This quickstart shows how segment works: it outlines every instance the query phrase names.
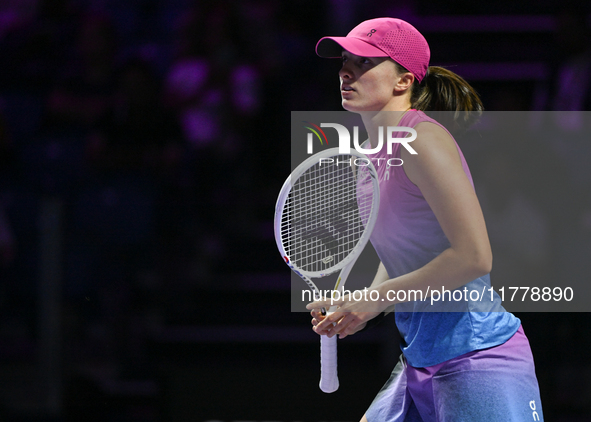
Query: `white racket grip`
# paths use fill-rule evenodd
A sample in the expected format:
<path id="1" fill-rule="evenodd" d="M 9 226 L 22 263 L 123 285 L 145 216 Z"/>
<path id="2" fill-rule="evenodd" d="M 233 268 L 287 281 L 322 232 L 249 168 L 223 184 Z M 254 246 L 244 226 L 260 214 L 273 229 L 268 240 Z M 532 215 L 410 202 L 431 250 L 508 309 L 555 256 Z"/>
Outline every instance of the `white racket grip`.
<path id="1" fill-rule="evenodd" d="M 319 385 L 321 390 L 326 393 L 331 393 L 336 391 L 339 387 L 339 383 L 337 371 L 337 336 L 333 336 L 332 338 L 329 338 L 325 335 L 321 335 L 321 377 Z"/>

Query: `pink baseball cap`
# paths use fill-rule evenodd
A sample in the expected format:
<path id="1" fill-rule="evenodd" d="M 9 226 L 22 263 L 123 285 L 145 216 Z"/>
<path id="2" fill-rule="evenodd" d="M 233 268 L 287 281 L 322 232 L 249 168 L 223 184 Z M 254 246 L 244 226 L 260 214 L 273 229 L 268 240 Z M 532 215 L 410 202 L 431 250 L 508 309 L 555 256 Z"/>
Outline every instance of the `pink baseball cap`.
<path id="1" fill-rule="evenodd" d="M 329 58 L 338 58 L 342 56 L 342 49 L 346 50 L 356 55 L 366 57 L 389 57 L 412 73 L 420 83 L 426 74 L 429 65 L 430 51 L 427 41 L 419 31 L 407 22 L 394 18 L 377 18 L 362 22 L 348 33 L 346 37 L 322 37 L 316 45 L 316 52 L 320 57 Z"/>

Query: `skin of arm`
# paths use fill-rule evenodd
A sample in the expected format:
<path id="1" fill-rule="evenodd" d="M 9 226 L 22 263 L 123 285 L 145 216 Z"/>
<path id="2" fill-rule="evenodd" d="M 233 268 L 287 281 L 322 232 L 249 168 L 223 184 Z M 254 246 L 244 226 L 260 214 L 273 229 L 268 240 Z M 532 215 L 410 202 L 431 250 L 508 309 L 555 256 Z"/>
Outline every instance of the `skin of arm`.
<path id="1" fill-rule="evenodd" d="M 425 297 L 428 289 L 432 291 L 444 287 L 450 291 L 490 272 L 492 265 L 492 254 L 484 220 L 480 206 L 474 190 L 462 167 L 460 157 L 454 141 L 447 132 L 438 126 L 424 121 L 416 126 L 418 136 L 412 145 L 418 154 L 412 156 L 404 147 L 401 151 L 401 157 L 404 161 L 403 168 L 411 182 L 418 186 L 435 215 L 450 243 L 450 247 L 424 266 L 407 274 L 395 278 L 383 280 L 386 269 L 381 265 L 369 290 L 376 290 L 380 296 L 378 300 L 356 301 L 349 297 L 332 303 L 338 306 L 337 310 L 316 323 L 313 328 L 318 334 L 332 336 L 339 334 L 341 338 L 347 335 L 353 334 L 363 328 L 367 321 L 398 301 L 388 298 L 388 291 L 411 290 L 420 290 Z M 307 305 L 308 309 L 318 309 L 331 304 L 329 300 L 313 302 Z"/>

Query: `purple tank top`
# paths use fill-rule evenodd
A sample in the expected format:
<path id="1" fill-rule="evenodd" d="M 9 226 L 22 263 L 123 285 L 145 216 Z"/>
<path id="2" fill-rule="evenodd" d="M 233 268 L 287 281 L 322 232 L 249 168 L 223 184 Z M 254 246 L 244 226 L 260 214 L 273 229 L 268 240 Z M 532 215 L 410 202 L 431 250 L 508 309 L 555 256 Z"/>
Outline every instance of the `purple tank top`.
<path id="1" fill-rule="evenodd" d="M 371 241 L 391 277 L 396 277 L 422 267 L 450 246 L 449 242 L 439 224 L 433 212 L 418 187 L 409 180 L 400 161 L 402 144 L 396 142 L 392 147 L 392 154 L 388 155 L 385 145 L 377 154 L 371 155 L 373 159 L 383 158 L 376 167 L 380 183 L 380 208 L 376 225 L 381 230 L 375 229 L 372 234 Z M 413 128 L 420 122 L 431 122 L 443 127 L 420 111 L 411 110 L 404 114 L 398 125 Z M 472 179 L 466 162 L 461 152 L 458 148 L 464 170 L 472 184 Z M 406 137 L 408 132 L 397 132 L 393 137 Z M 394 158 L 391 162 L 394 166 L 388 166 L 385 161 Z"/>
<path id="2" fill-rule="evenodd" d="M 480 301 L 438 302 L 431 306 L 429 300 L 400 303 L 396 305 L 396 324 L 403 338 L 402 349 L 409 364 L 416 367 L 432 366 L 469 352 L 495 346 L 508 340 L 520 326 L 520 320 L 503 309 L 500 298 L 495 293 L 490 301 L 490 276 L 486 275 L 470 282 L 460 288 L 488 292 L 488 300 Z M 392 164 L 399 164 L 401 143 L 395 143 L 389 156 L 385 145 L 378 153 L 370 155 L 378 172 L 380 184 L 380 206 L 377 221 L 370 240 L 390 277 L 394 278 L 421 268 L 450 246 L 449 242 L 430 207 L 417 186 L 410 181 L 401 165 L 388 166 L 385 161 L 390 158 Z M 421 111 L 411 110 L 404 114 L 397 126 L 414 128 L 419 122 L 430 122 L 444 127 Z M 473 186 L 471 175 L 464 157 L 456 143 L 464 170 Z M 397 132 L 394 137 L 407 137 L 407 132 Z"/>

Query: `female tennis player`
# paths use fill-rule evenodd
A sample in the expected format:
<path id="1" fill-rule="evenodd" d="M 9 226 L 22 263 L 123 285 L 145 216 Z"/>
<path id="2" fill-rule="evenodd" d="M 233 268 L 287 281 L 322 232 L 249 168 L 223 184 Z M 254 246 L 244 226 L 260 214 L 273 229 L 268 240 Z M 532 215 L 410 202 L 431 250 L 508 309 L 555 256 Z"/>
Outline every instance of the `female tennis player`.
<path id="1" fill-rule="evenodd" d="M 345 337 L 357 333 L 395 304 L 395 321 L 402 338 L 402 355 L 390 378 L 371 404 L 361 421 L 487 422 L 536 421 L 544 420 L 531 350 L 518 318 L 502 309 L 500 298 L 489 290 L 492 255 L 485 224 L 466 161 L 450 132 L 422 111 L 449 111 L 459 128 L 483 107 L 475 91 L 462 78 L 443 68 L 429 67 L 430 51 L 426 40 L 413 26 L 399 19 L 380 18 L 366 21 L 356 27 L 345 37 L 323 37 L 315 49 L 320 57 L 343 59 L 339 74 L 342 102 L 344 109 L 360 114 L 369 136 L 364 148 L 377 148 L 380 127 L 399 126 L 414 128 L 418 137 L 409 144 L 395 143 L 389 156 L 385 147 L 369 156 L 377 163 L 381 196 L 378 220 L 370 239 L 381 261 L 370 289 L 378 292 L 362 296 L 373 300 L 356 300 L 350 295 L 336 302 L 337 308 L 334 313 L 322 317 L 320 309 L 331 305 L 330 300 L 311 302 L 313 328 L 320 335 Z M 390 160 L 403 165 L 384 165 Z"/>

